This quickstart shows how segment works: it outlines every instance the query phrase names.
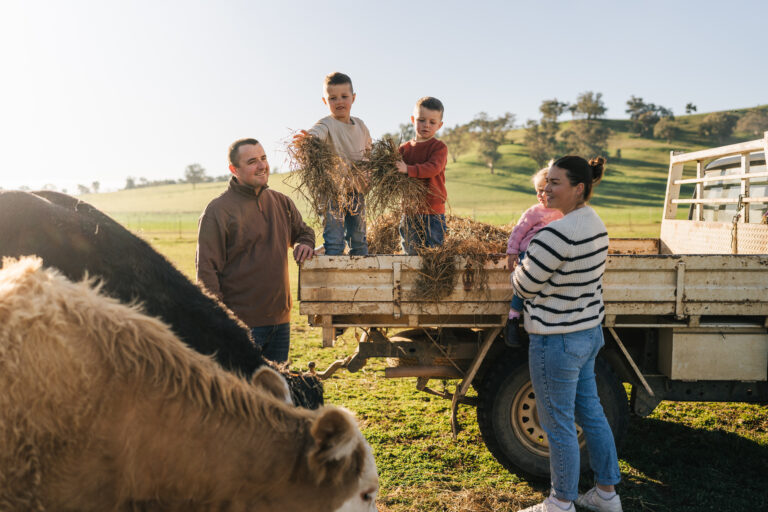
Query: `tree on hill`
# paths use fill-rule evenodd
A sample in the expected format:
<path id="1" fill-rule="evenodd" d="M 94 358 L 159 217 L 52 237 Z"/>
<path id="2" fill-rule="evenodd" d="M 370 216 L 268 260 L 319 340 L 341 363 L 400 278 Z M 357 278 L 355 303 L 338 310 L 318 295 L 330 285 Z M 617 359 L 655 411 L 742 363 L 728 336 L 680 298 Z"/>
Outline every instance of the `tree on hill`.
<path id="1" fill-rule="evenodd" d="M 654 125 L 653 132 L 654 138 L 661 139 L 666 139 L 668 144 L 678 135 L 679 129 L 676 122 L 671 117 L 663 117 Z"/>
<path id="2" fill-rule="evenodd" d="M 446 128 L 443 132 L 441 138 L 447 145 L 449 154 L 454 164 L 460 156 L 468 150 L 472 142 L 469 131 L 469 127 L 467 124 L 461 125 L 457 125 L 452 128 Z"/>
<path id="3" fill-rule="evenodd" d="M 191 183 L 194 189 L 197 183 L 204 181 L 205 177 L 205 170 L 200 164 L 194 163 L 186 166 L 184 175 L 186 183 Z"/>
<path id="4" fill-rule="evenodd" d="M 79 184 L 77 185 L 78 193 L 79 195 L 88 194 L 90 193 L 90 189 L 88 187 L 81 184 Z"/>
<path id="5" fill-rule="evenodd" d="M 130 176 L 126 178 L 126 183 L 124 188 L 127 190 L 136 188 L 135 178 Z"/>
<path id="6" fill-rule="evenodd" d="M 603 156 L 607 154 L 607 141 L 610 134 L 610 129 L 601 122 L 597 120 L 579 120 L 571 123 L 569 127 L 560 134 L 566 149 L 570 152 L 589 158 L 596 156 Z"/>
<path id="7" fill-rule="evenodd" d="M 538 167 L 542 167 L 556 154 L 556 140 L 543 130 L 536 121 L 530 120 L 526 123 L 525 133 L 523 142 L 527 149 L 529 155 L 536 163 Z"/>
<path id="8" fill-rule="evenodd" d="M 93 181 L 91 185 L 91 188 L 94 194 L 96 194 L 99 192 L 100 186 L 100 182 L 98 181 Z"/>
<path id="9" fill-rule="evenodd" d="M 696 105 L 690 102 L 686 104 L 685 111 L 687 115 L 689 115 L 697 111 L 697 109 Z"/>
<path id="10" fill-rule="evenodd" d="M 491 174 L 494 174 L 495 164 L 501 156 L 497 148 L 505 142 L 506 132 L 514 126 L 515 115 L 509 112 L 495 119 L 491 119 L 486 112 L 481 112 L 469 123 L 471 132 L 474 134 L 478 143 L 479 153 L 484 163 L 489 167 Z"/>
<path id="11" fill-rule="evenodd" d="M 554 139 L 559 129 L 559 118 L 569 107 L 568 103 L 558 101 L 557 98 L 549 100 L 543 100 L 539 108 L 542 115 L 540 124 L 543 131 L 550 137 Z"/>
<path id="12" fill-rule="evenodd" d="M 594 120 L 603 116 L 607 110 L 602 100 L 602 93 L 595 93 L 592 91 L 587 91 L 578 95 L 575 105 L 575 113 L 586 117 L 587 120 Z"/>
<path id="13" fill-rule="evenodd" d="M 716 138 L 720 144 L 732 134 L 738 120 L 738 116 L 729 112 L 716 112 L 706 116 L 699 127 L 699 132 L 703 135 Z"/>
<path id="14" fill-rule="evenodd" d="M 751 109 L 740 118 L 736 126 L 736 130 L 749 133 L 756 136 L 761 136 L 768 128 L 768 110 L 762 109 Z"/>
<path id="15" fill-rule="evenodd" d="M 649 137 L 653 135 L 655 125 L 663 118 L 668 118 L 675 119 L 672 110 L 662 106 L 644 102 L 642 98 L 632 95 L 626 103 L 627 105 L 625 112 L 629 114 L 632 122 L 632 130 L 636 133 L 644 137 Z"/>

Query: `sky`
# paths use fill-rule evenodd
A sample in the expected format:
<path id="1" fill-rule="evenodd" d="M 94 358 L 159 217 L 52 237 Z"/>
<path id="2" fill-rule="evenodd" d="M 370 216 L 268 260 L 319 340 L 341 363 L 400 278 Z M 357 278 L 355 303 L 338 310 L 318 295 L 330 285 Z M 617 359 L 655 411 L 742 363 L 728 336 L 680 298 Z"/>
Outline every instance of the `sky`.
<path id="1" fill-rule="evenodd" d="M 200 163 L 212 177 L 228 173 L 227 148 L 236 138 L 255 137 L 263 143 L 273 169 L 288 170 L 284 148 L 292 133 L 329 114 L 321 99 L 323 76 L 335 70 L 351 75 L 357 97 L 351 114 L 364 120 L 375 139 L 407 122 L 416 99 L 427 94 L 445 103 L 445 127 L 466 123 L 481 111 L 493 117 L 512 111 L 519 124 L 538 117 L 542 99 L 573 101 L 581 91 L 602 92 L 608 118 L 626 118 L 625 103 L 632 94 L 682 114 L 690 101 L 701 113 L 768 104 L 768 66 L 765 61 L 765 21 L 768 17 L 768 1 L 652 0 L 445 1 L 372 1 L 145 0 L 0 0 L 0 189 L 53 186 L 75 194 L 78 185 L 99 181 L 101 191 L 122 188 L 128 176 L 150 180 L 182 179 L 186 165 Z"/>

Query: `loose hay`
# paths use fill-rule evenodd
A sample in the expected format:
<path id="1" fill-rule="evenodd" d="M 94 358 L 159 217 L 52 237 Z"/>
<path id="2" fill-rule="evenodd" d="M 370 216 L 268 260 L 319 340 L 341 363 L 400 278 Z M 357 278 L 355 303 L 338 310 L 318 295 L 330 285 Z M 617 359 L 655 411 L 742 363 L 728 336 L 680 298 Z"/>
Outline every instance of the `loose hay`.
<path id="1" fill-rule="evenodd" d="M 289 178 L 296 190 L 306 199 L 315 215 L 322 219 L 328 211 L 329 204 L 334 201 L 338 208 L 338 212 L 348 211 L 352 205 L 353 178 L 351 170 L 335 152 L 331 144 L 312 135 L 291 141 L 287 146 L 287 151 L 292 172 Z"/>
<path id="2" fill-rule="evenodd" d="M 366 153 L 363 161 L 356 163 L 357 167 L 367 174 L 370 181 L 370 188 L 366 196 L 366 207 L 369 218 L 374 219 L 388 211 L 399 212 L 408 215 L 413 215 L 419 212 L 426 204 L 427 187 L 422 180 L 412 178 L 405 174 L 398 172 L 395 164 L 402 159 L 398 149 L 398 145 L 389 137 L 373 142 L 371 147 Z"/>
<path id="3" fill-rule="evenodd" d="M 488 273 L 485 266 L 491 255 L 505 252 L 508 235 L 503 228 L 455 216 L 448 216 L 446 221 L 448 228 L 443 246 L 419 249 L 418 253 L 422 258 L 422 266 L 414 287 L 414 298 L 430 301 L 439 301 L 452 293 L 456 286 L 460 271 L 457 256 L 462 256 L 466 262 L 462 274 L 462 278 L 465 289 L 483 291 L 487 290 L 488 280 Z"/>
<path id="4" fill-rule="evenodd" d="M 367 228 L 367 238 L 369 254 L 394 254 L 400 251 L 400 238 L 398 229 L 400 220 L 400 215 L 394 212 L 390 212 L 371 220 Z"/>

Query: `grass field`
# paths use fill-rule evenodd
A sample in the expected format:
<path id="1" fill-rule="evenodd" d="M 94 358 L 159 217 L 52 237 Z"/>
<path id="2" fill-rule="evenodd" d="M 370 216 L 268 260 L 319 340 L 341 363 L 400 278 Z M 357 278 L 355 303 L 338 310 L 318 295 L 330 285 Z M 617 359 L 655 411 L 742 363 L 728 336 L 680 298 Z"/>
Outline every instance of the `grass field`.
<path id="1" fill-rule="evenodd" d="M 414 379 L 384 379 L 382 362 L 373 360 L 358 373 L 339 372 L 325 384 L 327 402 L 344 406 L 355 412 L 364 433 L 374 449 L 382 485 L 378 502 L 380 511 L 514 511 L 544 499 L 548 485 L 528 481 L 503 469 L 485 449 L 477 425 L 473 408 L 460 406 L 458 419 L 464 428 L 455 441 L 450 434 L 450 402 L 416 391 Z M 768 407 L 755 405 L 663 402 L 649 418 L 633 418 L 625 444 L 619 451 L 623 482 L 618 488 L 626 511 L 725 511 L 768 510 Z M 611 121 L 610 155 L 621 149 L 622 159 L 610 159 L 606 179 L 597 189 L 593 204 L 605 221 L 611 236 L 657 237 L 670 149 L 695 150 L 711 145 L 696 138 L 695 127 L 701 116 L 681 118 L 686 129 L 672 145 L 628 135 L 625 121 Z M 191 278 L 193 274 L 197 218 L 207 202 L 225 188 L 223 182 L 197 185 L 178 185 L 87 196 L 82 198 L 104 210 L 149 241 Z M 502 146 L 504 156 L 493 176 L 469 154 L 450 164 L 446 174 L 451 212 L 498 224 L 509 223 L 536 200 L 529 178 L 536 168 L 519 143 Z M 311 359 L 321 368 L 355 351 L 354 333 L 348 331 L 333 348 L 322 349 L 319 329 L 310 328 L 295 304 L 292 313 L 292 367 L 305 371 Z M 282 181 L 283 175 L 275 175 L 270 182 L 274 188 L 291 194 L 306 215 L 306 206 Z M 520 131 L 509 134 L 513 142 L 523 140 Z M 291 281 L 295 297 L 297 274 L 294 266 Z"/>

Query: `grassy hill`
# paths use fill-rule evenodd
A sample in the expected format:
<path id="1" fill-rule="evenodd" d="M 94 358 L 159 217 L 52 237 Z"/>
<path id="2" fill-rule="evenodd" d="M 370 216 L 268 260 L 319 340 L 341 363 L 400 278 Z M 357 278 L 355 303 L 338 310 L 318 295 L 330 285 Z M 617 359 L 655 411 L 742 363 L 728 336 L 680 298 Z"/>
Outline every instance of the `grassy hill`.
<path id="1" fill-rule="evenodd" d="M 611 236 L 632 237 L 657 236 L 665 190 L 670 151 L 692 151 L 722 144 L 700 135 L 699 126 L 707 114 L 676 117 L 680 131 L 678 137 L 670 142 L 640 137 L 631 133 L 629 120 L 605 120 L 612 134 L 609 139 L 607 172 L 591 203 L 606 222 Z M 472 151 L 464 155 L 456 162 L 450 162 L 446 171 L 449 209 L 453 214 L 472 217 L 481 221 L 499 224 L 514 222 L 526 208 L 536 201 L 530 178 L 537 168 L 522 142 L 525 131 L 520 129 L 509 132 L 510 143 L 499 147 L 502 156 L 493 175 Z M 143 188 L 100 194 L 83 195 L 82 199 L 109 213 L 132 229 L 139 231 L 164 231 L 181 233 L 195 230 L 198 216 L 208 202 L 225 189 L 226 183 L 199 183 L 194 189 L 190 183 Z M 270 185 L 293 198 L 305 216 L 309 216 L 307 205 L 299 193 L 286 183 L 289 174 L 275 174 L 270 179 Z M 753 134 L 735 133 L 725 144 L 753 139 Z M 740 115 L 745 111 L 733 111 Z M 616 157 L 618 149 L 622 157 Z"/>

